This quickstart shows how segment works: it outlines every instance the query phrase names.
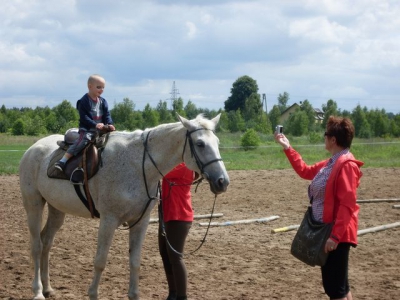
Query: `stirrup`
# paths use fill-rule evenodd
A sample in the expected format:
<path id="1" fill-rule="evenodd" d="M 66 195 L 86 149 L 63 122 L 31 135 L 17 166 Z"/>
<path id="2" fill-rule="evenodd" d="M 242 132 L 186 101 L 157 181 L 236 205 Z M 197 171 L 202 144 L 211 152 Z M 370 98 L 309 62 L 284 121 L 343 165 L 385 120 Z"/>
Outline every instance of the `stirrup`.
<path id="1" fill-rule="evenodd" d="M 76 167 L 78 168 L 74 169 L 72 173 L 71 172 L 70 181 L 73 185 L 79 185 L 83 186 L 84 185 L 83 180 L 82 178 L 82 181 L 78 182 L 73 181 L 73 177 L 75 173 L 76 172 L 80 172 L 78 171 L 82 172 L 82 177 L 83 179 L 84 169 L 80 167 Z"/>

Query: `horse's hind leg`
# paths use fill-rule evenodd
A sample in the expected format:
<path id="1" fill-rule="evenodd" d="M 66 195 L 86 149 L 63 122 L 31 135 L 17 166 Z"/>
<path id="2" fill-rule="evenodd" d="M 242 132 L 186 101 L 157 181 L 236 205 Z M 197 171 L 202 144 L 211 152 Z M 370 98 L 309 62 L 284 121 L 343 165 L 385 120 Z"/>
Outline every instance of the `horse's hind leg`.
<path id="1" fill-rule="evenodd" d="M 34 293 L 34 300 L 41 300 L 45 299 L 43 292 L 43 287 L 41 279 L 40 270 L 41 259 L 42 249 L 42 244 L 40 236 L 42 220 L 43 210 L 45 203 L 40 194 L 34 191 L 27 192 L 22 189 L 22 196 L 24 207 L 26 211 L 27 215 L 27 221 L 30 233 L 31 255 L 33 260 L 34 268 L 34 278 L 32 284 L 32 289 Z"/>
<path id="2" fill-rule="evenodd" d="M 43 286 L 43 293 L 46 298 L 54 295 L 55 294 L 50 284 L 49 263 L 49 254 L 54 241 L 55 234 L 56 234 L 63 224 L 65 219 L 65 213 L 62 212 L 56 209 L 52 206 L 48 204 L 48 218 L 46 224 L 41 233 L 42 248 L 41 263 L 41 278 Z"/>

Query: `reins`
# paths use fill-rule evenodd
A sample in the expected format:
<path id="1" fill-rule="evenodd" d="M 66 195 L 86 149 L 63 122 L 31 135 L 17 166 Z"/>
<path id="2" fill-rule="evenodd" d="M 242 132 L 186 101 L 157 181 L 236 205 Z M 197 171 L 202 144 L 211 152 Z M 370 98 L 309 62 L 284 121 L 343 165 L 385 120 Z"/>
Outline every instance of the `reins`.
<path id="1" fill-rule="evenodd" d="M 165 223 L 163 217 L 162 200 L 160 200 L 158 210 L 159 220 L 161 228 L 161 234 L 165 239 L 167 244 L 172 251 L 181 257 L 183 257 L 183 253 L 180 252 L 173 248 L 168 239 L 167 236 L 165 228 Z M 209 221 L 205 234 L 199 246 L 194 250 L 188 253 L 188 255 L 191 255 L 198 251 L 202 246 L 206 240 L 207 234 L 208 236 L 209 229 L 211 226 L 211 222 L 213 217 L 215 206 L 217 195 L 215 195 L 214 201 Z"/>

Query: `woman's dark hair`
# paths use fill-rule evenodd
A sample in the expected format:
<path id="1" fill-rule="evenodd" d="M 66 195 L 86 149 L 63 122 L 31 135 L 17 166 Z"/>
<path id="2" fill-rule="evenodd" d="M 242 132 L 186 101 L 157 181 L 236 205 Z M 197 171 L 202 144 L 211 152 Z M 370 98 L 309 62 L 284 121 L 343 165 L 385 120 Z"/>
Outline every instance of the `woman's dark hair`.
<path id="1" fill-rule="evenodd" d="M 335 136 L 337 145 L 344 148 L 350 148 L 352 141 L 354 137 L 355 130 L 353 124 L 349 118 L 338 117 L 334 116 L 330 116 L 327 123 L 327 129 L 326 134 L 329 136 Z"/>

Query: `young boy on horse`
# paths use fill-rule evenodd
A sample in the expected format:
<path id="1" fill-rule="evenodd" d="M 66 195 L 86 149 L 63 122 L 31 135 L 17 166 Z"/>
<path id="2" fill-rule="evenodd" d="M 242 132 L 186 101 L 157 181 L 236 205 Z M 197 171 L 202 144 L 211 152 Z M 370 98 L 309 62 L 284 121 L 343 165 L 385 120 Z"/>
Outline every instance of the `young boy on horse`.
<path id="1" fill-rule="evenodd" d="M 77 101 L 77 108 L 79 112 L 80 119 L 79 124 L 79 137 L 68 149 L 62 158 L 62 159 L 55 163 L 55 167 L 61 171 L 64 171 L 67 161 L 72 157 L 78 154 L 92 139 L 96 134 L 97 130 L 103 130 L 107 124 L 108 128 L 108 131 L 116 131 L 109 111 L 107 101 L 100 96 L 103 93 L 105 85 L 105 79 L 98 75 L 91 75 L 89 78 L 87 83 L 88 87 L 88 92 L 81 99 Z"/>

